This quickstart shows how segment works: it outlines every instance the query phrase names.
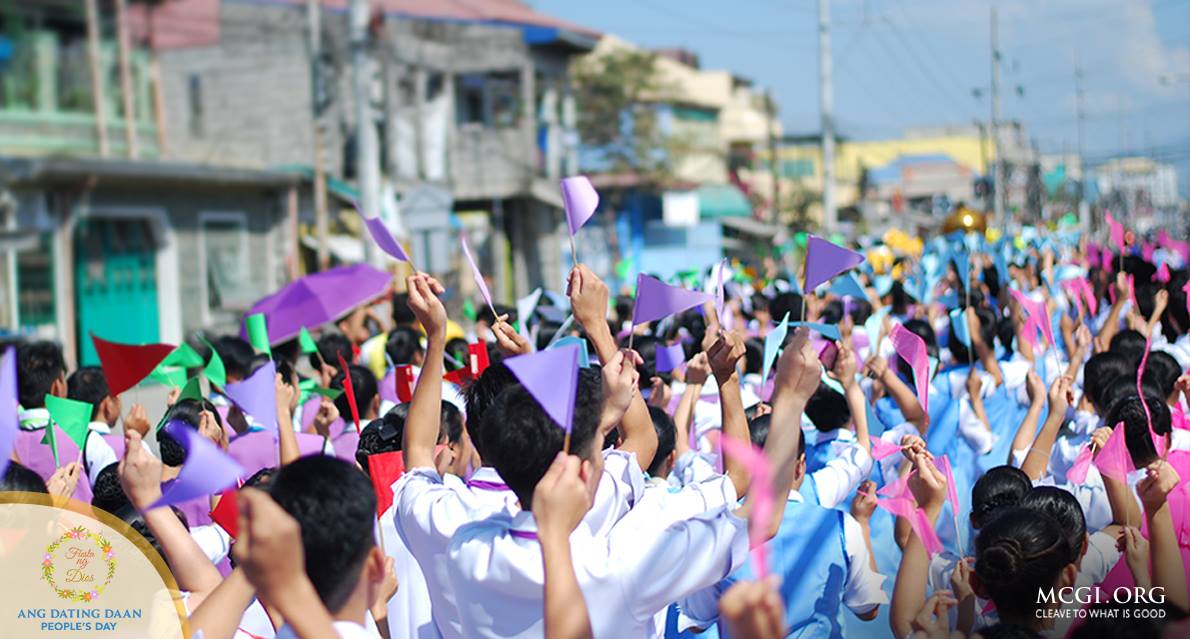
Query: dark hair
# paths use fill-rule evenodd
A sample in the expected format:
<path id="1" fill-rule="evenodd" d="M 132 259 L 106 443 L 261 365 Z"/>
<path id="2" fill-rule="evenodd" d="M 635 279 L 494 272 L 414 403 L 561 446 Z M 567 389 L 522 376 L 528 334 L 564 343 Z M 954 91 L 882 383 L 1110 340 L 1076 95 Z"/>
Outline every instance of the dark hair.
<path id="1" fill-rule="evenodd" d="M 1059 524 L 1049 516 L 1034 510 L 1013 508 L 994 518 L 981 529 L 975 541 L 975 564 L 974 571 L 1002 617 L 1031 618 L 1038 608 L 1039 592 L 1052 588 L 1069 562 L 1071 551 Z"/>
<path id="2" fill-rule="evenodd" d="M 48 494 L 48 489 L 45 481 L 33 470 L 15 461 L 11 461 L 0 480 L 0 492 L 24 492 Z"/>
<path id="3" fill-rule="evenodd" d="M 299 522 L 305 558 L 306 573 L 323 603 L 333 615 L 340 610 L 354 589 L 366 558 L 375 543 L 373 533 L 376 499 L 368 478 L 351 464 L 331 456 L 315 455 L 301 458 L 280 468 L 277 472 L 269 492 L 277 503 Z"/>
<path id="4" fill-rule="evenodd" d="M 1076 497 L 1068 491 L 1055 486 L 1037 486 L 1024 495 L 1019 504 L 1020 507 L 1044 513 L 1058 522 L 1067 539 L 1072 554 L 1067 563 L 1075 563 L 1079 561 L 1087 534 L 1085 514 Z"/>
<path id="5" fill-rule="evenodd" d="M 447 341 L 444 350 L 444 366 L 447 371 L 455 366 L 445 356 L 452 357 L 460 363 L 467 365 L 469 361 L 469 344 L 465 339 L 456 337 Z"/>
<path id="6" fill-rule="evenodd" d="M 116 516 L 121 516 L 131 504 L 121 485 L 118 473 L 118 463 L 114 462 L 100 470 L 92 487 L 93 492 L 92 505 Z"/>
<path id="7" fill-rule="evenodd" d="M 212 345 L 223 363 L 225 371 L 228 377 L 239 379 L 245 379 L 250 375 L 255 357 L 255 351 L 249 343 L 236 336 L 228 335 L 217 338 Z"/>
<path id="8" fill-rule="evenodd" d="M 1105 351 L 1091 356 L 1084 365 L 1083 378 L 1083 388 L 1086 395 L 1097 409 L 1102 412 L 1108 411 L 1109 406 L 1105 396 L 1105 392 L 1110 383 L 1117 378 L 1135 370 L 1135 366 L 1130 366 L 1126 358 L 1121 354 L 1110 351 Z"/>
<path id="9" fill-rule="evenodd" d="M 1140 332 L 1130 329 L 1119 331 L 1112 337 L 1109 350 L 1120 354 L 1124 356 L 1133 370 L 1137 368 L 1144 352 L 1147 340 Z"/>
<path id="10" fill-rule="evenodd" d="M 463 433 L 464 426 L 462 413 L 455 404 L 443 399 L 441 406 L 441 423 L 440 438 L 444 435 L 447 442 L 452 444 L 457 443 L 461 440 Z"/>
<path id="11" fill-rule="evenodd" d="M 390 332 L 386 341 L 385 350 L 393 365 L 403 365 L 412 364 L 416 355 L 423 352 L 418 331 L 408 327 L 398 327 Z"/>
<path id="12" fill-rule="evenodd" d="M 791 319 L 796 318 L 800 318 L 802 312 L 803 300 L 802 295 L 792 292 L 785 292 L 777 295 L 772 301 L 769 307 L 770 313 L 772 317 L 775 321 L 779 322 L 788 314 Z"/>
<path id="13" fill-rule="evenodd" d="M 658 440 L 658 446 L 652 462 L 648 469 L 648 473 L 652 476 L 658 476 L 667 459 L 675 448 L 676 428 L 673 420 L 667 412 L 659 407 L 650 405 L 648 409 Z"/>
<path id="14" fill-rule="evenodd" d="M 97 416 L 101 403 L 110 395 L 109 388 L 101 368 L 94 366 L 79 367 L 67 379 L 67 398 L 90 403 L 92 407 L 92 420 Z"/>
<path id="15" fill-rule="evenodd" d="M 61 348 L 55 343 L 47 341 L 38 341 L 20 345 L 17 350 L 18 386 L 18 401 L 24 409 L 41 408 L 45 405 L 45 396 L 49 393 L 52 386 L 65 372 L 65 364 Z"/>
<path id="16" fill-rule="evenodd" d="M 472 383 L 463 388 L 466 412 L 466 427 L 472 442 L 481 459 L 486 462 L 487 457 L 483 434 L 483 418 L 503 390 L 518 383 L 517 379 L 503 363 L 493 363 Z"/>
<path id="17" fill-rule="evenodd" d="M 217 424 L 222 427 L 222 421 L 213 404 L 208 400 L 185 399 L 177 402 L 170 408 L 165 420 L 166 425 L 171 421 L 179 421 L 194 429 L 198 428 L 201 419 L 200 414 L 205 411 L 212 413 Z M 162 462 L 167 466 L 177 467 L 183 464 L 185 457 L 185 451 L 179 442 L 167 432 L 164 427 L 156 432 Z"/>
<path id="18" fill-rule="evenodd" d="M 355 455 L 357 461 L 366 474 L 370 471 L 367 459 L 372 455 L 402 450 L 402 440 L 409 407 L 408 402 L 394 406 L 383 416 L 368 423 L 361 431 Z"/>
<path id="19" fill-rule="evenodd" d="M 524 387 L 518 384 L 502 391 L 495 401 L 481 417 L 486 452 L 490 459 L 486 458 L 518 497 L 526 510 L 531 510 L 533 492 L 538 482 L 563 448 L 564 432 Z M 602 399 L 601 379 L 598 373 L 589 368 L 580 369 L 575 398 L 570 443 L 570 452 L 585 458 L 591 449 L 596 433 Z"/>
<path id="20" fill-rule="evenodd" d="M 938 358 L 938 350 L 936 334 L 931 325 L 924 320 L 912 319 L 903 323 L 903 328 L 921 337 L 926 346 L 928 356 Z M 914 374 L 910 364 L 898 354 L 893 357 L 897 363 L 897 369 L 901 375 L 912 382 Z"/>
<path id="21" fill-rule="evenodd" d="M 1015 328 L 1014 322 L 1011 317 L 1002 317 L 997 320 L 995 329 L 998 340 L 1004 349 L 1009 352 L 1014 352 Z"/>
<path id="22" fill-rule="evenodd" d="M 257 488 L 267 491 L 271 485 L 278 469 L 275 467 L 266 467 L 261 469 L 244 481 L 242 488 Z"/>
<path id="23" fill-rule="evenodd" d="M 378 384 L 374 374 L 368 368 L 354 364 L 347 364 L 351 377 L 352 388 L 361 419 L 378 393 Z M 346 391 L 334 400 L 335 405 L 344 420 L 350 422 L 351 418 L 350 405 Z M 331 387 L 340 390 L 344 390 L 345 372 L 339 370 L 330 382 Z"/>
<path id="24" fill-rule="evenodd" d="M 1114 428 L 1116 424 L 1123 422 L 1125 430 L 1125 441 L 1134 465 L 1138 469 L 1146 466 L 1158 458 L 1156 447 L 1151 437 L 1149 422 L 1151 417 L 1152 433 L 1159 435 L 1168 435 L 1171 431 L 1171 418 L 1169 409 L 1164 400 L 1146 392 L 1143 403 L 1139 395 L 1134 394 L 1117 401 L 1112 407 L 1107 416 L 1106 425 Z M 1148 412 L 1144 411 L 1147 404 Z"/>
<path id="25" fill-rule="evenodd" d="M 762 448 L 766 445 L 771 426 L 771 412 L 757 417 L 749 421 L 749 432 L 752 445 Z M 795 459 L 799 459 L 804 456 L 806 443 L 804 436 L 799 436 L 797 454 Z"/>
<path id="26" fill-rule="evenodd" d="M 806 415 L 820 432 L 829 432 L 844 427 L 851 419 L 851 413 L 848 405 L 845 396 L 820 381 L 818 387 L 808 401 L 805 410 Z"/>
<path id="27" fill-rule="evenodd" d="M 391 302 L 391 315 L 395 326 L 399 327 L 416 325 L 418 323 L 416 316 L 408 306 L 408 293 L 394 293 Z"/>
<path id="28" fill-rule="evenodd" d="M 1163 351 L 1151 351 L 1148 356 L 1143 374 L 1144 383 L 1153 385 L 1160 392 L 1163 399 L 1171 396 L 1175 391 L 1177 379 L 1182 373 L 1181 367 L 1173 356 Z"/>
<path id="29" fill-rule="evenodd" d="M 1183 287 L 1187 281 L 1187 272 L 1184 268 L 1172 273 L 1171 281 L 1167 283 L 1166 288 L 1169 295 L 1167 307 L 1161 318 L 1162 325 L 1164 334 L 1171 337 L 1190 333 L 1190 311 L 1187 307 L 1187 294 Z"/>
<path id="30" fill-rule="evenodd" d="M 997 335 L 997 325 L 995 315 L 988 309 L 980 307 L 975 309 L 975 314 L 977 318 L 977 324 L 974 328 L 978 331 L 979 337 L 984 344 L 991 344 Z M 955 318 L 950 316 L 950 321 L 947 342 L 947 348 L 956 362 L 967 363 L 975 359 L 970 350 L 958 340 L 955 329 Z M 962 313 L 959 321 L 966 321 L 966 314 Z"/>
<path id="31" fill-rule="evenodd" d="M 744 370 L 745 374 L 760 374 L 763 370 L 763 343 L 759 340 L 750 337 L 745 343 Z"/>
<path id="32" fill-rule="evenodd" d="M 972 505 L 971 516 L 973 527 L 980 528 L 993 518 L 1000 511 L 1017 505 L 1020 501 L 1032 488 L 1032 484 L 1027 474 L 1018 468 L 1008 465 L 1001 465 L 990 469 L 977 480 L 972 489 Z"/>
<path id="33" fill-rule="evenodd" d="M 349 363 L 354 359 L 354 355 L 351 342 L 348 338 L 340 333 L 331 331 L 321 334 L 316 343 L 317 349 L 317 356 L 312 353 L 309 357 L 309 362 L 312 367 L 319 371 L 322 362 L 337 369 L 339 368 L 338 362 L 340 354 L 345 362 Z"/>

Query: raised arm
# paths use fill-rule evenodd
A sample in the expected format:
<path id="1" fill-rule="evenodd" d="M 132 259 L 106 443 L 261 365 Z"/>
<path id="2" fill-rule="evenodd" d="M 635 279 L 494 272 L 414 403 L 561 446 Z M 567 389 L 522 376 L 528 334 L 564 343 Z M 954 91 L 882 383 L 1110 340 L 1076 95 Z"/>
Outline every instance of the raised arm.
<path id="1" fill-rule="evenodd" d="M 278 373 L 275 380 L 275 391 L 279 448 L 279 459 L 282 466 L 294 461 L 301 456 L 292 422 L 292 415 L 290 411 L 290 404 L 296 389 L 283 380 L 282 376 Z"/>
<path id="2" fill-rule="evenodd" d="M 746 442 L 750 440 L 747 420 L 742 402 L 737 366 L 738 361 L 742 358 L 746 350 L 742 342 L 730 334 L 721 331 L 718 338 L 706 353 L 719 390 L 722 425 L 722 436 Z M 724 455 L 724 470 L 731 479 L 738 496 L 747 492 L 750 481 L 746 465 L 737 457 Z"/>
<path id="3" fill-rule="evenodd" d="M 1022 466 L 1022 470 L 1033 481 L 1039 480 L 1045 472 L 1051 456 L 1051 452 L 1059 431 L 1066 418 L 1066 411 L 1073 399 L 1072 382 L 1070 378 L 1063 376 L 1056 379 L 1051 386 L 1048 396 L 1049 412 L 1041 430 L 1034 441 Z"/>
<path id="4" fill-rule="evenodd" d="M 1152 578 L 1154 586 L 1163 587 L 1168 601 L 1183 610 L 1189 605 L 1185 571 L 1177 535 L 1173 527 L 1170 509 L 1167 498 L 1169 493 L 1176 489 L 1180 478 L 1172 466 L 1164 460 L 1158 460 L 1147 466 L 1147 476 L 1135 487 L 1144 507 L 1149 530 L 1152 556 Z"/>
<path id="5" fill-rule="evenodd" d="M 856 378 L 856 365 L 855 356 L 849 337 L 838 342 L 838 353 L 832 373 L 844 387 L 846 402 L 850 411 L 855 428 L 857 442 L 867 453 L 871 454 L 871 445 L 867 415 L 866 397 Z"/>
<path id="6" fill-rule="evenodd" d="M 925 602 L 928 578 L 929 558 L 922 541 L 916 534 L 911 532 L 903 550 L 901 562 L 897 572 L 890 609 L 890 623 L 895 637 L 905 637 L 910 635 L 912 620 Z M 935 526 L 947 494 L 945 479 L 925 453 L 913 453 L 913 463 L 917 472 L 909 481 L 909 486 L 917 502 L 925 512 L 930 527 Z"/>
<path id="7" fill-rule="evenodd" d="M 914 425 L 922 436 L 926 434 L 929 424 L 929 418 L 920 403 L 914 391 L 899 378 L 889 367 L 886 358 L 874 353 L 865 364 L 865 368 L 869 377 L 880 382 L 889 396 L 894 400 L 906 421 Z"/>
<path id="8" fill-rule="evenodd" d="M 1121 272 L 1116 275 L 1114 284 L 1116 292 L 1116 298 L 1110 309 L 1108 316 L 1095 340 L 1095 353 L 1108 351 L 1112 339 L 1119 330 L 1119 319 L 1125 305 L 1128 301 L 1130 291 L 1125 274 Z"/>
<path id="9" fill-rule="evenodd" d="M 702 389 L 709 375 L 709 364 L 705 353 L 700 352 L 688 362 L 685 374 L 685 381 L 686 385 L 674 416 L 674 420 L 676 432 L 675 439 L 675 448 L 678 459 L 690 450 L 689 439 L 689 430 L 692 426 L 695 406 L 701 394 Z"/>
<path id="10" fill-rule="evenodd" d="M 600 362 L 610 362 L 617 350 L 617 346 L 606 320 L 609 296 L 607 286 L 585 265 L 579 264 L 572 270 L 569 282 L 569 294 L 575 319 L 584 330 L 592 344 Z M 637 394 L 620 424 L 621 438 L 620 450 L 635 453 L 642 471 L 648 469 L 657 450 L 657 437 L 645 401 Z"/>
<path id="11" fill-rule="evenodd" d="M 447 318 L 445 309 L 438 297 L 443 291 L 443 287 L 433 278 L 424 274 L 414 274 L 407 279 L 409 306 L 426 332 L 427 346 L 423 364 L 413 395 L 403 435 L 403 449 L 406 468 L 435 467 L 434 451 L 440 429 L 441 416 L 442 379 L 444 372 L 444 355 Z"/>
<path id="12" fill-rule="evenodd" d="M 195 633 L 202 631 L 204 639 L 234 639 L 242 615 L 255 598 L 255 590 L 238 566 L 192 613 L 189 618 L 190 630 Z"/>
<path id="13" fill-rule="evenodd" d="M 579 472 L 582 463 L 578 457 L 559 454 L 534 491 L 534 514 L 538 527 L 538 537 L 542 550 L 545 575 L 544 598 L 545 639 L 590 639 L 592 633 L 587 606 L 575 573 L 569 540 L 571 534 L 585 515 L 589 498 Z"/>
<path id="14" fill-rule="evenodd" d="M 125 436 L 125 455 L 118 467 L 118 474 L 123 488 L 133 506 L 142 513 L 145 524 L 157 539 L 180 588 L 191 592 L 191 605 L 200 605 L 203 599 L 219 585 L 222 579 L 218 571 L 173 511 L 167 507 L 148 508 L 161 497 L 161 480 L 162 462 L 142 446 L 141 434 L 135 431 L 126 431 Z"/>
<path id="15" fill-rule="evenodd" d="M 972 346 L 982 366 L 993 378 L 997 387 L 1003 384 L 1003 374 L 993 348 L 983 341 L 980 321 L 974 309 L 968 307 L 964 315 L 968 325 Z"/>
<path id="16" fill-rule="evenodd" d="M 1013 463 L 1013 454 L 1018 451 L 1024 451 L 1031 447 L 1037 432 L 1037 427 L 1041 412 L 1045 404 L 1045 396 L 1044 384 L 1036 372 L 1030 371 L 1027 376 L 1026 387 L 1030 403 L 1027 413 L 1018 428 L 1008 455 L 1008 464 Z"/>

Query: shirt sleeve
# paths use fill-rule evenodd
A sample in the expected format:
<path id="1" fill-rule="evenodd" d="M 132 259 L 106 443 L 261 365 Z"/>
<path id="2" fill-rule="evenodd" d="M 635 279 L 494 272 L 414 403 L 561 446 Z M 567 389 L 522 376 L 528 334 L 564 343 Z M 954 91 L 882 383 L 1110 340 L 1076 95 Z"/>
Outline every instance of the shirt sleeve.
<path id="1" fill-rule="evenodd" d="M 394 485 L 394 503 L 397 508 L 393 523 L 399 535 L 415 557 L 422 561 L 431 554 L 445 552 L 451 537 L 459 526 L 469 521 L 469 510 L 463 502 L 458 493 L 445 485 L 441 476 L 432 468 L 415 468 L 407 471 Z"/>
<path id="2" fill-rule="evenodd" d="M 626 530 L 609 538 L 610 562 L 623 575 L 619 582 L 623 589 L 625 600 L 631 602 L 631 612 L 638 621 L 647 620 L 674 600 L 679 600 L 692 593 L 715 585 L 740 566 L 747 557 L 748 547 L 747 521 L 735 515 L 725 506 L 672 524 L 653 539 L 651 543 L 642 543 L 641 535 L 633 530 Z"/>
<path id="3" fill-rule="evenodd" d="M 679 485 L 684 486 L 691 483 L 700 482 L 717 475 L 713 462 L 706 455 L 694 450 L 689 450 L 676 460 L 671 477 L 676 479 Z"/>
<path id="4" fill-rule="evenodd" d="M 644 492 L 645 482 L 634 454 L 612 449 L 604 452 L 604 470 L 599 482 L 592 507 L 583 518 L 595 537 L 607 536 L 613 525 L 627 514 Z"/>
<path id="5" fill-rule="evenodd" d="M 1102 582 L 1110 571 L 1120 559 L 1121 555 L 1116 545 L 1116 541 L 1112 536 L 1102 532 L 1097 532 L 1089 536 L 1086 553 L 1080 562 L 1079 580 L 1085 583 L 1096 585 Z"/>
<path id="6" fill-rule="evenodd" d="M 206 525 L 204 526 L 197 526 L 190 529 L 190 535 L 212 563 L 217 564 L 227 557 L 230 551 L 231 538 L 219 525 Z"/>
<path id="7" fill-rule="evenodd" d="M 928 569 L 930 589 L 935 591 L 940 590 L 951 590 L 951 578 L 955 569 L 958 559 L 956 556 L 948 551 L 946 551 L 936 554 L 930 558 Z"/>
<path id="8" fill-rule="evenodd" d="M 118 462 L 117 456 L 111 446 L 97 433 L 89 430 L 85 442 L 85 458 L 87 475 L 92 487 L 96 482 L 99 473 L 110 464 Z"/>
<path id="9" fill-rule="evenodd" d="M 870 568 L 869 561 L 869 552 L 863 537 L 863 532 L 858 522 L 849 514 L 844 513 L 844 543 L 849 565 L 843 598 L 843 603 L 857 615 L 868 613 L 876 607 L 890 602 L 882 587 L 886 577 Z"/>
<path id="10" fill-rule="evenodd" d="M 869 475 L 872 467 L 872 456 L 858 444 L 841 448 L 838 456 L 830 461 L 822 468 L 812 474 L 820 505 L 825 508 L 834 508 L 844 500 L 846 496 L 856 489 L 861 481 Z"/>

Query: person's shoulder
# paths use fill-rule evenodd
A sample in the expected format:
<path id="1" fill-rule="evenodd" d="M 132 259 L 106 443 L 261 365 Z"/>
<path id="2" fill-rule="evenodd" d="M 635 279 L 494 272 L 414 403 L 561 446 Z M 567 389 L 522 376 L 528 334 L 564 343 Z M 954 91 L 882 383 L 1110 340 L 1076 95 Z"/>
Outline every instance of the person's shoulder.
<path id="1" fill-rule="evenodd" d="M 496 539 L 508 536 L 513 522 L 512 516 L 505 512 L 498 512 L 481 519 L 466 523 L 458 527 L 450 542 L 450 549 L 452 553 L 463 546 L 472 543 L 487 544 Z"/>

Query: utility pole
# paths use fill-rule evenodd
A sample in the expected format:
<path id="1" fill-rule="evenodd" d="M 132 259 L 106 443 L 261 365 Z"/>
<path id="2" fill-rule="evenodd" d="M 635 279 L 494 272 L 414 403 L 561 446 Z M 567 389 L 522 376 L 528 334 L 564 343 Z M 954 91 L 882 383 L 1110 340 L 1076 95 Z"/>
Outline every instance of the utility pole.
<path id="1" fill-rule="evenodd" d="M 1009 223 L 1005 216 L 1004 205 L 1005 192 L 1003 183 L 1004 171 L 1004 163 L 999 126 L 1001 117 L 1000 102 L 1000 53 L 998 45 L 998 11 L 993 5 L 990 16 L 991 66 L 991 133 L 993 156 L 993 189 L 994 215 L 1006 237 L 1009 231 Z"/>
<path id="2" fill-rule="evenodd" d="M 823 175 L 822 210 L 822 231 L 826 234 L 834 232 L 836 224 L 836 206 L 833 192 L 835 143 L 835 136 L 833 124 L 833 94 L 830 46 L 830 0 L 818 0 L 820 111 L 821 122 Z"/>
<path id="3" fill-rule="evenodd" d="M 320 0 L 306 0 L 309 60 L 311 84 L 311 107 L 313 130 L 313 169 L 314 177 L 313 194 L 317 243 L 317 270 L 326 270 L 330 267 L 326 181 L 323 158 L 320 93 L 325 89 L 324 80 L 321 76 L 321 51 Z"/>
<path id="4" fill-rule="evenodd" d="M 97 144 L 100 156 L 107 156 L 109 151 L 108 147 L 106 113 L 106 100 L 102 69 L 103 64 L 100 49 L 99 17 L 98 12 L 97 0 L 86 0 L 85 6 L 88 60 L 90 71 L 91 95 L 95 117 Z"/>
<path id="5" fill-rule="evenodd" d="M 360 195 L 360 206 L 368 217 L 380 216 L 379 197 L 380 176 L 377 134 L 371 106 L 371 76 L 367 51 L 368 43 L 369 0 L 350 0 L 350 35 L 354 84 L 353 89 L 356 112 L 356 170 Z M 370 263 L 376 260 L 377 254 L 371 241 L 363 241 L 365 260 Z"/>
<path id="6" fill-rule="evenodd" d="M 131 48 L 127 22 L 126 0 L 115 0 L 115 4 L 119 75 L 121 89 L 126 145 L 126 151 L 129 158 L 136 159 L 139 154 L 136 125 L 135 102 L 134 98 L 130 65 Z"/>
<path id="7" fill-rule="evenodd" d="M 1087 175 L 1087 170 L 1084 159 L 1084 122 L 1085 118 L 1084 105 L 1084 89 L 1083 85 L 1084 73 L 1080 63 L 1075 72 L 1076 90 L 1076 110 L 1077 126 L 1076 149 L 1079 165 L 1079 176 L 1077 192 L 1077 203 L 1080 226 L 1083 232 L 1090 232 L 1092 225 L 1089 207 L 1085 201 L 1085 182 Z"/>

